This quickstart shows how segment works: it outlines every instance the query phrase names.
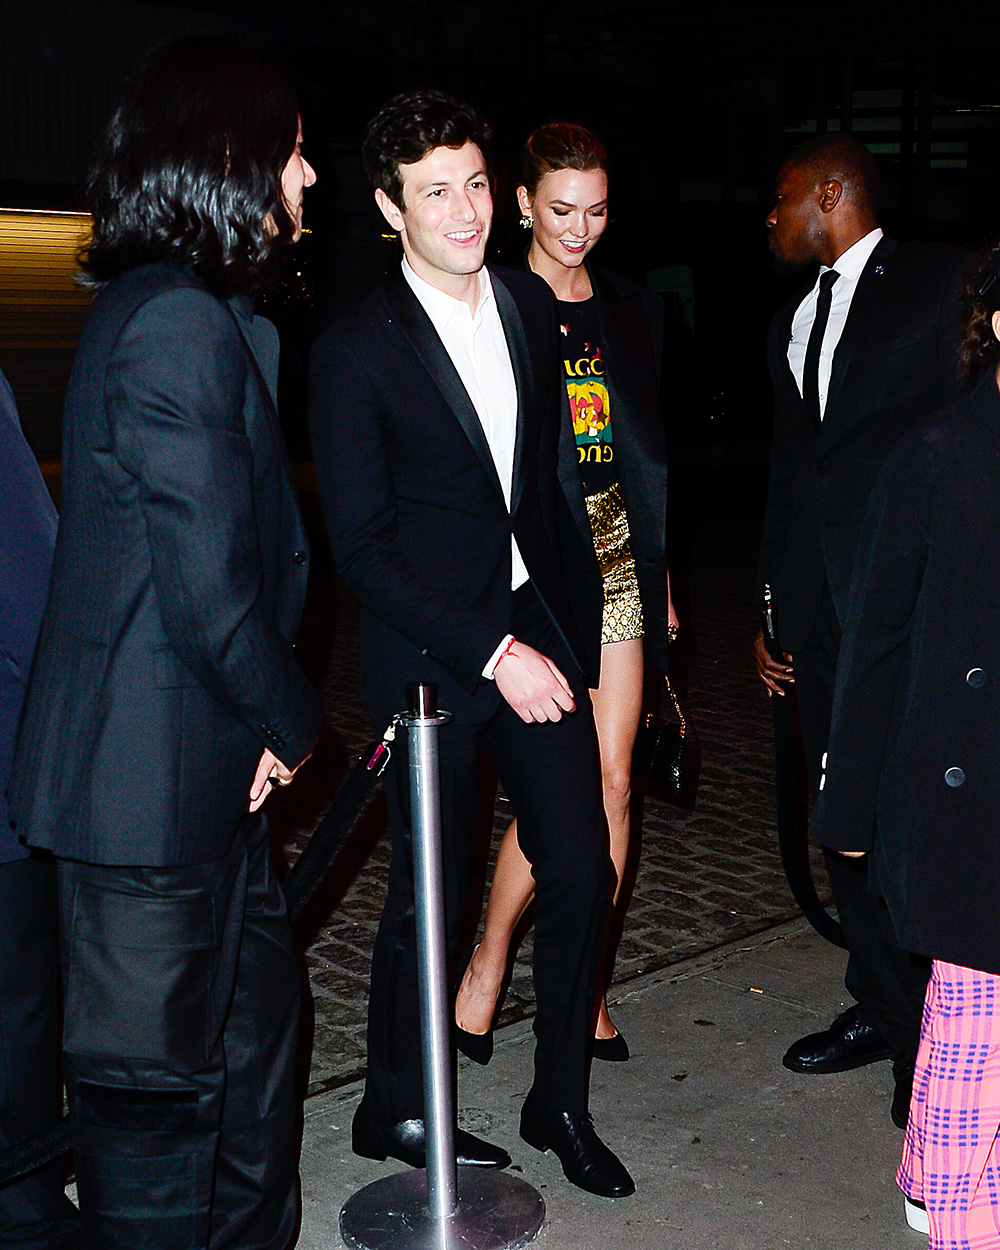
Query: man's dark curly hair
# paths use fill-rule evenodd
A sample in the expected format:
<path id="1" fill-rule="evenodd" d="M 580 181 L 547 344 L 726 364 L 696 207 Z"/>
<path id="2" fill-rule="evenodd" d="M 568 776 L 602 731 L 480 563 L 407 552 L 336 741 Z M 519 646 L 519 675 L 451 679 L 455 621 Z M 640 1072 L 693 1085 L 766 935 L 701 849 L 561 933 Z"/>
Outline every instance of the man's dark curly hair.
<path id="1" fill-rule="evenodd" d="M 992 327 L 992 316 L 1000 307 L 1000 241 L 996 241 L 980 258 L 970 271 L 964 294 L 965 319 L 959 362 L 960 375 L 966 379 L 977 379 L 987 371 L 995 369 L 1000 358 L 1000 345 Z"/>
<path id="2" fill-rule="evenodd" d="M 283 170 L 296 147 L 299 113 L 291 84 L 259 51 L 220 39 L 189 37 L 162 44 L 148 54 L 128 82 L 108 126 L 88 180 L 87 201 L 94 220 L 92 239 L 81 261 L 87 284 L 97 287 L 144 263 L 167 262 L 192 268 L 216 295 L 251 293 L 265 285 L 278 249 L 293 238 L 294 224 L 280 188 Z"/>
<path id="3" fill-rule="evenodd" d="M 400 166 L 415 164 L 437 147 L 460 148 L 468 141 L 478 146 L 488 162 L 488 147 L 493 135 L 492 126 L 472 107 L 445 93 L 434 90 L 408 90 L 390 98 L 368 125 L 362 141 L 362 158 L 366 172 L 374 187 L 382 190 L 399 209 L 404 209 Z"/>

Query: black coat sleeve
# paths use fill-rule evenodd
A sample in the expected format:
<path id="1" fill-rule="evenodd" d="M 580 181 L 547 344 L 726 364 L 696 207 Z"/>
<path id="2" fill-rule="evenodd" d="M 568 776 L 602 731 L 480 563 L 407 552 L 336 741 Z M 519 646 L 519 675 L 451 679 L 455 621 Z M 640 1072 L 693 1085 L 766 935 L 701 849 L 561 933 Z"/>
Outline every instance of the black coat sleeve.
<path id="1" fill-rule="evenodd" d="M 774 424 L 769 483 L 758 569 L 756 589 L 757 602 L 762 603 L 765 584 L 774 582 L 781 564 L 792 507 L 792 493 L 794 474 L 790 451 L 792 441 L 789 431 L 784 428 L 783 406 L 774 402 Z M 775 375 L 777 355 L 780 351 L 776 319 L 770 328 L 768 348 L 768 356 L 772 385 L 776 389 Z"/>
<path id="2" fill-rule="evenodd" d="M 177 656 L 217 702 L 261 736 L 262 725 L 285 744 L 283 763 L 295 766 L 313 746 L 321 714 L 317 695 L 295 659 L 292 647 L 261 600 L 264 575 L 253 498 L 254 450 L 246 434 L 244 411 L 246 388 L 254 384 L 245 350 L 226 307 L 204 290 L 176 288 L 147 302 L 130 318 L 115 347 L 106 375 L 107 410 L 115 455 L 130 476 L 146 529 L 156 596 L 164 631 Z"/>
<path id="3" fill-rule="evenodd" d="M 858 551 L 846 627 L 839 657 L 830 738 L 813 829 L 818 841 L 836 850 L 872 851 L 875 842 L 877 802 L 884 761 L 892 750 L 893 724 L 906 668 L 912 621 L 921 590 L 928 551 L 928 532 L 932 503 L 931 468 L 924 441 L 912 435 L 897 446 L 884 465 L 874 491 Z"/>

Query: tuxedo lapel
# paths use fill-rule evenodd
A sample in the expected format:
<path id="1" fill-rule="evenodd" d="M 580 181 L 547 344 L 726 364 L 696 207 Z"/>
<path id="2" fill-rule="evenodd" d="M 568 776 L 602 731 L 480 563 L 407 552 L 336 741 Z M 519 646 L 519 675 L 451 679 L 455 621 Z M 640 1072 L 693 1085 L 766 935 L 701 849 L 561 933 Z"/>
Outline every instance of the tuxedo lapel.
<path id="1" fill-rule="evenodd" d="M 533 379 L 529 352 L 521 316 L 514 299 L 507 288 L 492 272 L 491 281 L 510 356 L 517 392 L 517 420 L 510 507 L 511 516 L 516 512 L 522 494 L 525 478 L 524 449 L 526 433 L 526 415 L 530 407 L 530 400 L 533 390 Z"/>
<path id="2" fill-rule="evenodd" d="M 445 401 L 469 439 L 484 470 L 503 498 L 503 490 L 480 419 L 455 367 L 432 323 L 401 272 L 390 277 L 384 289 L 392 312 Z"/>
<path id="3" fill-rule="evenodd" d="M 245 349 L 251 372 L 254 376 L 261 399 L 264 412 L 264 423 L 268 429 L 271 440 L 283 469 L 289 491 L 295 496 L 294 474 L 281 428 L 279 414 L 259 356 L 251 335 L 246 333 L 239 317 L 227 302 L 227 307 Z"/>
<path id="4" fill-rule="evenodd" d="M 880 299 L 882 281 L 891 257 L 897 246 L 894 240 L 883 235 L 874 249 L 858 281 L 845 325 L 834 355 L 829 386 L 824 411 L 824 427 L 833 428 L 829 421 L 836 418 L 836 403 L 857 348 L 867 338 L 867 330 L 872 317 L 877 310 Z"/>

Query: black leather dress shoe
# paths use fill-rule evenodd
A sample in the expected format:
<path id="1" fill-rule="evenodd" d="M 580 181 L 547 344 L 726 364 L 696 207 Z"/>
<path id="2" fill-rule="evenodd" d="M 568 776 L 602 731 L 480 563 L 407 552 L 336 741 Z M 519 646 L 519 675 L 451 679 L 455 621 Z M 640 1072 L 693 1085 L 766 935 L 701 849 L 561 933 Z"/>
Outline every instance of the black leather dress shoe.
<path id="1" fill-rule="evenodd" d="M 847 1071 L 878 1061 L 893 1058 L 893 1052 L 877 1030 L 860 1019 L 858 1007 L 853 1006 L 836 1018 L 827 1030 L 808 1035 L 795 1042 L 784 1055 L 782 1062 L 785 1067 L 795 1072 L 823 1074 Z"/>
<path id="2" fill-rule="evenodd" d="M 624 1197 L 635 1192 L 635 1184 L 625 1167 L 613 1152 L 601 1141 L 588 1114 L 540 1111 L 529 1096 L 522 1108 L 520 1130 L 521 1139 L 540 1151 L 552 1150 L 560 1160 L 567 1179 L 582 1189 L 601 1196 Z"/>
<path id="3" fill-rule="evenodd" d="M 352 1125 L 352 1150 L 359 1156 L 379 1160 L 391 1157 L 415 1168 L 424 1168 L 426 1164 L 425 1141 L 425 1125 L 423 1119 L 411 1119 L 392 1124 L 381 1123 L 370 1116 L 362 1105 L 356 1111 Z M 456 1161 L 459 1166 L 506 1168 L 512 1162 L 509 1154 L 501 1148 L 479 1139 L 459 1128 L 455 1134 Z"/>

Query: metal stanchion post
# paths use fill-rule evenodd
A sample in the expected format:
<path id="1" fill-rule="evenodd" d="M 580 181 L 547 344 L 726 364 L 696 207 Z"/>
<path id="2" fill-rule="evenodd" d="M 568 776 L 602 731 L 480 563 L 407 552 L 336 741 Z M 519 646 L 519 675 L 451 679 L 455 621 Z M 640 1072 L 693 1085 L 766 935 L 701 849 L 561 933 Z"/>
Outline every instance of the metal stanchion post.
<path id="1" fill-rule="evenodd" d="M 439 786 L 438 729 L 452 717 L 436 710 L 437 686 L 429 683 L 407 688 L 411 707 L 401 720 L 408 733 L 426 1136 L 426 1170 L 409 1170 L 372 1183 L 354 1194 L 341 1210 L 340 1227 L 345 1244 L 357 1250 L 517 1250 L 531 1242 L 541 1229 L 545 1207 L 540 1194 L 526 1182 L 492 1169 L 456 1168 L 447 968 Z"/>

